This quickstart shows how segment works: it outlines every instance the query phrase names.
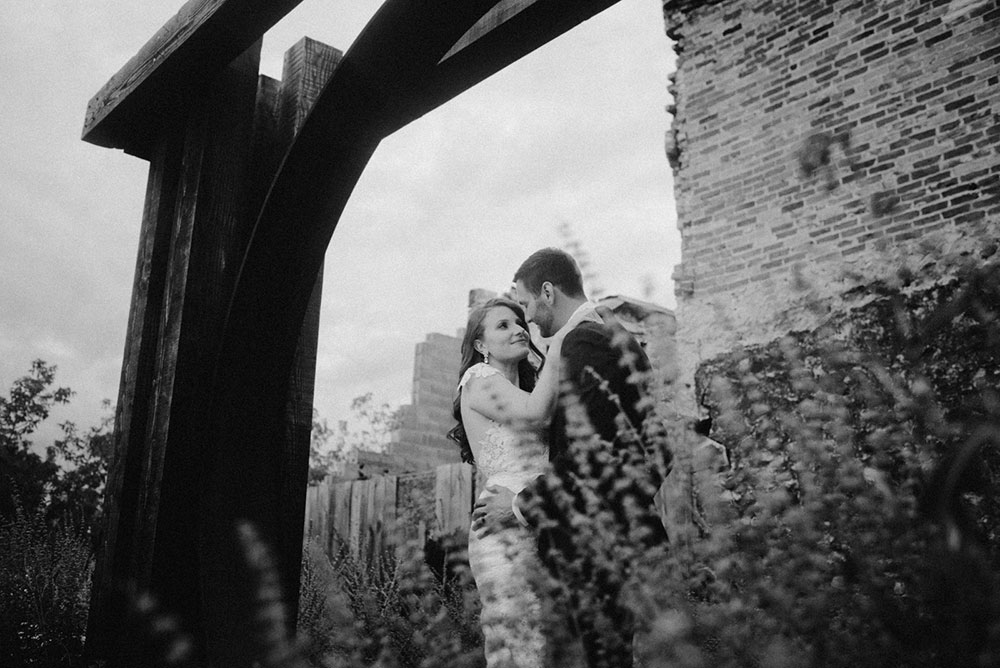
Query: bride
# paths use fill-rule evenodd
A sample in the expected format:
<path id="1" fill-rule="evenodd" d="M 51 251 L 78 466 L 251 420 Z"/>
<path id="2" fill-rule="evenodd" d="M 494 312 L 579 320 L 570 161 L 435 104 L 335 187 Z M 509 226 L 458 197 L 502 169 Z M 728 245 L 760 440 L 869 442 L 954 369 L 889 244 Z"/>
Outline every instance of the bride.
<path id="1" fill-rule="evenodd" d="M 448 435 L 460 445 L 463 462 L 474 463 L 486 479 L 486 487 L 497 485 L 511 489 L 515 494 L 543 471 L 548 459 L 542 436 L 555 410 L 558 393 L 560 351 L 564 332 L 558 332 L 549 340 L 548 361 L 537 374 L 528 354 L 543 358 L 531 342 L 521 306 L 509 299 L 493 298 L 470 315 L 462 345 L 462 362 L 454 415 L 459 424 Z M 481 537 L 469 530 L 469 561 L 482 604 L 482 620 L 487 668 L 543 668 L 545 653 L 541 604 L 528 579 L 543 568 L 538 557 L 535 535 L 525 528 L 517 526 Z"/>

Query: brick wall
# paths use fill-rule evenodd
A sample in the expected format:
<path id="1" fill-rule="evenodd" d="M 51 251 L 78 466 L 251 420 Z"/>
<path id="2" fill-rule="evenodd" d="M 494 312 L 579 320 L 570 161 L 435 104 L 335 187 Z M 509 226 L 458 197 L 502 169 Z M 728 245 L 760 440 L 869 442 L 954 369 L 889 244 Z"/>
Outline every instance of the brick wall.
<path id="1" fill-rule="evenodd" d="M 811 2 L 787 0 L 700 2 L 668 0 L 663 4 L 668 34 L 676 41 L 678 64 L 672 89 L 676 103 L 675 118 L 667 139 L 667 152 L 673 166 L 683 262 L 675 270 L 682 371 L 689 379 L 698 363 L 739 345 L 768 341 L 786 332 L 814 328 L 832 314 L 860 306 L 866 297 L 857 287 L 879 281 L 898 284 L 944 280 L 964 259 L 983 257 L 994 251 L 1000 218 L 1000 0 L 914 0 Z"/>

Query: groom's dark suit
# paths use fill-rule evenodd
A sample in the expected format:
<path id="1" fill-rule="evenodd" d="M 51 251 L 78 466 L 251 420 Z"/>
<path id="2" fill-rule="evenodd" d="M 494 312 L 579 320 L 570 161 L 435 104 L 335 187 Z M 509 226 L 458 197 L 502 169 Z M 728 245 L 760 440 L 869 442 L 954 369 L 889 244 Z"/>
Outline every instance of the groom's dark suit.
<path id="1" fill-rule="evenodd" d="M 645 393 L 645 379 L 640 377 L 650 369 L 648 358 L 637 341 L 620 327 L 615 330 L 603 324 L 587 321 L 580 323 L 565 336 L 562 347 L 562 380 L 559 405 L 548 434 L 552 471 L 523 493 L 531 502 L 530 518 L 539 530 L 539 549 L 543 560 L 557 580 L 573 623 L 581 636 L 590 667 L 615 668 L 632 666 L 633 617 L 619 598 L 631 566 L 628 550 L 640 551 L 666 542 L 666 534 L 651 501 L 663 478 L 647 460 L 643 426 L 650 408 L 639 404 Z"/>

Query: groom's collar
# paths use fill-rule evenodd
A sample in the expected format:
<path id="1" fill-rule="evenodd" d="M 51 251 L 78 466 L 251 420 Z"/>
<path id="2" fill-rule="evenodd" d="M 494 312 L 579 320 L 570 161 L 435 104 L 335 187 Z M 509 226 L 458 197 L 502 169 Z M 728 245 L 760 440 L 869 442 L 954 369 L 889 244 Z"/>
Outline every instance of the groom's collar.
<path id="1" fill-rule="evenodd" d="M 567 327 L 573 328 L 582 322 L 587 321 L 595 322 L 599 324 L 603 323 L 602 318 L 596 313 L 596 304 L 590 301 L 584 301 L 571 315 L 567 322 Z"/>

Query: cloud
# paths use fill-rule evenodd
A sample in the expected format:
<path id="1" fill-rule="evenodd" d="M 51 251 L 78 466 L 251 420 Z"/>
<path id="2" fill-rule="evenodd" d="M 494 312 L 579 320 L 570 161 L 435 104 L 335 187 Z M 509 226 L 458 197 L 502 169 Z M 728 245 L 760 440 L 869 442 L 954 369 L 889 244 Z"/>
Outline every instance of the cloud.
<path id="1" fill-rule="evenodd" d="M 680 255 L 672 208 L 670 171 L 663 154 L 667 74 L 672 66 L 658 2 L 625 0 L 383 141 L 354 192 L 327 252 L 316 403 L 331 420 L 346 415 L 352 397 L 372 389 L 384 402 L 408 400 L 415 345 L 431 332 L 453 333 L 464 324 L 469 289 L 505 290 L 520 260 L 539 247 L 563 243 L 556 226 L 567 220 L 587 251 L 606 291 L 638 294 L 648 274 L 661 286 L 656 299 L 673 304 L 670 274 Z M 116 397 L 148 166 L 136 158 L 83 143 L 79 138 L 88 99 L 177 11 L 178 4 L 149 0 L 67 3 L 60 0 L 14 0 L 0 29 L 0 63 L 9 93 L 0 128 L 6 159 L 0 166 L 0 267 L 4 268 L 0 294 L 0 381 L 6 384 L 26 372 L 34 356 L 59 365 L 57 381 L 78 390 L 73 415 L 80 424 L 96 423 L 101 398 Z M 380 4 L 379 0 L 309 0 L 264 37 L 263 73 L 280 78 L 282 52 L 305 34 L 344 50 Z"/>

